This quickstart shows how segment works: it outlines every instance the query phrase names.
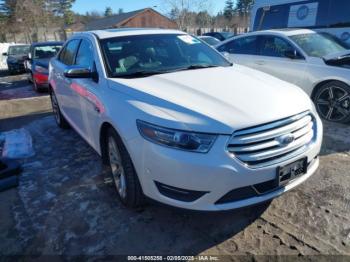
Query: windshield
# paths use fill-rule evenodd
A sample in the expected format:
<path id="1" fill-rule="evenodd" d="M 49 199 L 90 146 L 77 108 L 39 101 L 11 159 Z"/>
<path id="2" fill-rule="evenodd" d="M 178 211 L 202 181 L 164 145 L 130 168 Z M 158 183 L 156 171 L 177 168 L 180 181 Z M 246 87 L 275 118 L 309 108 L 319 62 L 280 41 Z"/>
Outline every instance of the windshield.
<path id="1" fill-rule="evenodd" d="M 36 46 L 34 49 L 34 59 L 42 59 L 51 58 L 55 56 L 59 51 L 61 49 L 62 45 L 50 45 L 46 46 Z"/>
<path id="2" fill-rule="evenodd" d="M 112 38 L 101 40 L 101 46 L 106 62 L 107 70 L 111 77 L 121 77 L 131 75 L 143 76 L 139 72 L 143 72 L 145 76 L 148 73 L 166 73 L 181 70 L 188 70 L 206 67 L 221 66 L 231 66 L 229 62 L 213 49 L 192 36 L 176 34 L 159 34 L 157 35 L 142 35 Z"/>
<path id="3" fill-rule="evenodd" d="M 220 42 L 219 40 L 213 37 L 202 37 L 201 40 L 202 40 L 209 44 L 210 45 L 214 46 L 215 45 L 219 44 Z"/>
<path id="4" fill-rule="evenodd" d="M 221 32 L 221 35 L 226 39 L 230 38 L 234 36 L 234 34 L 230 32 Z"/>
<path id="5" fill-rule="evenodd" d="M 349 48 L 331 35 L 323 33 L 314 33 L 310 34 L 305 34 L 290 36 L 290 38 L 300 46 L 309 56 L 318 57 L 323 57 L 327 55 L 339 52 L 345 51 Z"/>
<path id="6" fill-rule="evenodd" d="M 27 55 L 29 52 L 29 46 L 10 46 L 9 49 L 8 54 L 11 55 Z"/>

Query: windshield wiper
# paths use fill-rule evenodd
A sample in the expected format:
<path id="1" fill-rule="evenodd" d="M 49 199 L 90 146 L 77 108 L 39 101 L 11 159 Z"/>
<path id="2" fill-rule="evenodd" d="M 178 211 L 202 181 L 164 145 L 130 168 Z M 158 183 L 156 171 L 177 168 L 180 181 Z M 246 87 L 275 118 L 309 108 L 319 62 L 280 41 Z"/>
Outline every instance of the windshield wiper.
<path id="1" fill-rule="evenodd" d="M 113 77 L 122 78 L 138 78 L 150 76 L 154 75 L 167 73 L 169 71 L 150 71 L 144 70 L 142 71 L 138 71 L 130 73 L 121 74 L 117 74 Z"/>
<path id="2" fill-rule="evenodd" d="M 202 64 L 194 64 L 192 65 L 180 68 L 177 68 L 169 70 L 165 70 L 149 71 L 145 70 L 128 73 L 118 74 L 114 75 L 114 77 L 119 78 L 137 78 L 146 77 L 159 74 L 163 74 L 175 72 L 180 71 L 191 70 L 208 68 L 219 67 L 218 65 Z"/>
<path id="3" fill-rule="evenodd" d="M 192 64 L 194 65 L 190 65 L 182 68 L 180 68 L 173 71 L 181 71 L 190 70 L 201 69 L 210 68 L 219 67 L 218 65 L 202 64 Z"/>

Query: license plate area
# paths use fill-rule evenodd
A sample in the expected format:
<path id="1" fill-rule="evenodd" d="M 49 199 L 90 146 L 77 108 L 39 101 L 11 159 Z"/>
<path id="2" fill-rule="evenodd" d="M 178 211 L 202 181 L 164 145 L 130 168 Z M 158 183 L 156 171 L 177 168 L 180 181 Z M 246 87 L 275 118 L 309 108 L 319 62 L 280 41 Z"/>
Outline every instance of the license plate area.
<path id="1" fill-rule="evenodd" d="M 296 178 L 297 178 L 307 173 L 307 157 L 302 159 L 294 162 L 284 166 L 278 167 L 277 174 L 278 181 L 278 185 L 281 186 L 285 185 Z"/>

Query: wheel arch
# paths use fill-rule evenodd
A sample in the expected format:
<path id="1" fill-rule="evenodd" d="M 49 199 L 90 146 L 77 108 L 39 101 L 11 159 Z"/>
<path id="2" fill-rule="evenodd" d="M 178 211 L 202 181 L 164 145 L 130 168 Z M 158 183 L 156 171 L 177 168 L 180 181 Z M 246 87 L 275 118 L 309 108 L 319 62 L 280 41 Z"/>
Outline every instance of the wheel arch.
<path id="1" fill-rule="evenodd" d="M 107 141 L 106 139 L 108 130 L 111 128 L 112 128 L 118 133 L 117 131 L 111 123 L 107 122 L 103 122 L 100 128 L 99 137 L 99 144 L 101 155 L 101 159 L 102 157 L 103 164 L 108 164 L 108 160 L 107 153 L 106 148 L 107 150 L 106 144 L 107 146 Z"/>
<path id="2" fill-rule="evenodd" d="M 342 82 L 342 81 L 335 79 L 327 79 L 329 80 L 324 80 L 316 84 L 313 89 L 311 94 L 311 98 L 314 102 L 315 96 L 316 94 L 319 89 L 320 88 L 324 85 L 334 81 L 337 81 Z"/>

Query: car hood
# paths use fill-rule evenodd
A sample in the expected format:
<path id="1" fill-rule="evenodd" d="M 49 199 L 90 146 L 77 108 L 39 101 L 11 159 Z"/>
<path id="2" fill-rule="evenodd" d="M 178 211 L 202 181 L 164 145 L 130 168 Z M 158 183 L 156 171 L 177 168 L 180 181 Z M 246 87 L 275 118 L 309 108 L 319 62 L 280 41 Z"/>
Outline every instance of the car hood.
<path id="1" fill-rule="evenodd" d="M 322 58 L 326 61 L 335 60 L 345 56 L 350 56 L 350 50 L 345 50 L 345 51 L 333 53 L 325 56 Z"/>
<path id="2" fill-rule="evenodd" d="M 339 67 L 350 69 L 350 50 L 347 50 L 342 52 L 336 53 L 323 57 L 324 63 L 330 66 L 334 66 Z"/>
<path id="3" fill-rule="evenodd" d="M 229 134 L 236 130 L 270 122 L 288 117 L 312 109 L 312 103 L 308 96 L 299 88 L 271 76 L 243 66 L 235 65 L 231 67 L 223 67 L 184 71 L 133 79 L 111 79 L 120 84 L 111 86 L 136 98 L 135 104 L 140 105 L 140 103 L 151 105 L 163 113 L 172 117 L 172 121 L 168 123 L 162 123 L 162 119 L 151 119 L 159 125 L 169 125 L 174 128 L 186 128 L 192 131 Z M 176 121 L 180 122 L 183 126 L 176 126 Z M 146 121 L 149 119 L 141 119 Z"/>

